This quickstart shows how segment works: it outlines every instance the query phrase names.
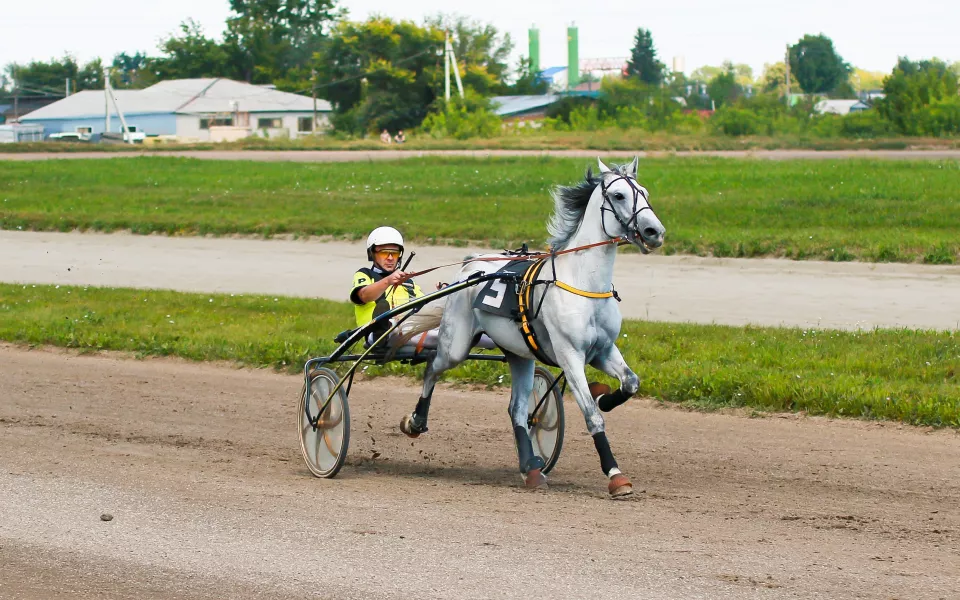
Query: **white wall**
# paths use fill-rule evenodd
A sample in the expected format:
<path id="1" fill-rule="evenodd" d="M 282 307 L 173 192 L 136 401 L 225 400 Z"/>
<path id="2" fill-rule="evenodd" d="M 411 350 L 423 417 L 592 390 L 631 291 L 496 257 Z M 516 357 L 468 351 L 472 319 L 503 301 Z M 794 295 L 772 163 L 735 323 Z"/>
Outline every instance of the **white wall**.
<path id="1" fill-rule="evenodd" d="M 260 135 L 260 130 L 257 129 L 258 120 L 262 118 L 267 119 L 277 118 L 281 119 L 281 129 L 266 130 L 267 137 L 298 137 L 298 118 L 303 117 L 311 118 L 314 113 L 310 112 L 277 112 L 273 113 L 267 112 L 249 113 L 249 129 L 251 135 Z M 176 135 L 182 139 L 195 139 L 201 141 L 211 141 L 209 129 L 200 129 L 200 123 L 201 115 L 187 114 L 177 114 L 176 119 Z M 322 131 L 329 126 L 329 113 L 318 112 L 318 129 Z M 310 135 L 307 133 L 299 135 Z"/>

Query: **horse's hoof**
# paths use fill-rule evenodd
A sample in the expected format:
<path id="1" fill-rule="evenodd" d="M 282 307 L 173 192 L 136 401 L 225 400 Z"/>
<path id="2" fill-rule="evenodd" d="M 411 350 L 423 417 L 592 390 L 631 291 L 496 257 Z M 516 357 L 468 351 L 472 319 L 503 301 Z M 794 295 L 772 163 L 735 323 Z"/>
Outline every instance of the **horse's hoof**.
<path id="1" fill-rule="evenodd" d="M 410 415 L 405 415 L 401 421 L 400 428 L 402 433 L 411 438 L 418 438 L 421 434 L 426 432 L 427 430 L 425 426 L 421 427 L 417 425 Z"/>
<path id="2" fill-rule="evenodd" d="M 589 390 L 593 399 L 598 400 L 601 396 L 606 395 L 612 393 L 612 388 L 608 385 L 597 382 L 590 382 L 589 385 Z"/>
<path id="3" fill-rule="evenodd" d="M 541 469 L 531 469 L 526 475 L 524 479 L 526 488 L 531 490 L 544 489 L 547 487 L 547 477 L 543 474 Z"/>
<path id="4" fill-rule="evenodd" d="M 608 486 L 609 495 L 613 498 L 617 498 L 631 495 L 633 492 L 633 488 L 632 484 L 628 478 L 620 473 L 610 479 Z"/>

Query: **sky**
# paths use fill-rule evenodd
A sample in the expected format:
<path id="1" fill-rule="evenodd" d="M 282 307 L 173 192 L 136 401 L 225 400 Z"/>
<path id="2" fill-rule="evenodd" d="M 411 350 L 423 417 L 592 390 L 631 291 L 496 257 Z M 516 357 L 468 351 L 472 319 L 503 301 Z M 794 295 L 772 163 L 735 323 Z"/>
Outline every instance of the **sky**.
<path id="1" fill-rule="evenodd" d="M 528 28 L 535 24 L 541 32 L 541 68 L 566 65 L 566 27 L 574 22 L 579 28 L 580 59 L 628 56 L 637 27 L 650 29 L 661 61 L 671 66 L 673 57 L 683 57 L 686 73 L 704 65 L 717 65 L 726 60 L 750 65 L 759 76 L 765 64 L 782 60 L 786 47 L 806 34 L 823 33 L 833 39 L 837 51 L 850 64 L 870 71 L 890 71 L 900 55 L 915 59 L 937 57 L 950 61 L 960 61 L 960 0 L 913 0 L 907 3 L 884 0 L 779 0 L 694 0 L 667 2 L 556 0 L 486 0 L 482 2 L 427 0 L 340 0 L 354 20 L 376 14 L 417 21 L 440 12 L 462 15 L 492 24 L 511 35 L 515 45 L 512 63 L 528 52 Z M 97 57 L 109 60 L 120 51 L 156 54 L 158 42 L 177 30 L 178 24 L 189 17 L 200 23 L 208 34 L 219 37 L 229 12 L 228 0 L 46 0 L 42 2 L 12 2 L 0 12 L 0 65 L 50 59 L 69 52 L 81 62 Z"/>

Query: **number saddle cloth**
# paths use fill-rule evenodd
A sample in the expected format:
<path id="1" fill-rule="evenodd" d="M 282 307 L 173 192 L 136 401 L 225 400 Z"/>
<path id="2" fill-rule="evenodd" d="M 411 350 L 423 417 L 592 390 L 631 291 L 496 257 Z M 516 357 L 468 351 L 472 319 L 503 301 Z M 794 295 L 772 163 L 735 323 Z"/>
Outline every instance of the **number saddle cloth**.
<path id="1" fill-rule="evenodd" d="M 533 291 L 537 277 L 547 262 L 547 257 L 534 260 L 513 260 L 496 272 L 505 275 L 503 279 L 490 280 L 484 284 L 474 300 L 473 308 L 516 321 L 527 347 L 538 361 L 550 366 L 558 366 L 544 354 L 538 341 L 532 323 L 539 313 L 539 306 L 533 307 Z M 537 284 L 548 284 L 552 281 L 542 281 Z"/>

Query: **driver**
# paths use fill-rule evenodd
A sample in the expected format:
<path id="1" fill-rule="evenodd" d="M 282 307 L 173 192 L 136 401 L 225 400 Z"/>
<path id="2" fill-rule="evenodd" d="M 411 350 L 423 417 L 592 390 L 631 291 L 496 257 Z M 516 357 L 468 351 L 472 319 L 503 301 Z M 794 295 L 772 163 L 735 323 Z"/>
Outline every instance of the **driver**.
<path id="1" fill-rule="evenodd" d="M 404 250 L 403 237 L 397 229 L 385 226 L 374 229 L 368 236 L 366 245 L 367 257 L 373 263 L 368 267 L 360 268 L 353 277 L 353 285 L 350 292 L 350 300 L 354 304 L 357 326 L 363 326 L 381 314 L 424 295 L 419 286 L 405 273 L 399 269 Z M 375 341 L 389 326 L 389 322 L 384 322 L 382 327 L 372 333 L 367 342 Z"/>

